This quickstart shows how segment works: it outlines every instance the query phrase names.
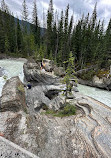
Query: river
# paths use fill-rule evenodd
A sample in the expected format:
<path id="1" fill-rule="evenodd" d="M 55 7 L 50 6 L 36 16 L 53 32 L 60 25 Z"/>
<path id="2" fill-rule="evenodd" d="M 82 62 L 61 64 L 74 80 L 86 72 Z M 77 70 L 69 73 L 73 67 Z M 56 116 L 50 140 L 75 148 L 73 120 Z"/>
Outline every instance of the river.
<path id="1" fill-rule="evenodd" d="M 89 96 L 105 104 L 110 107 L 111 107 L 111 91 L 104 90 L 97 88 L 88 86 L 82 85 L 79 84 L 78 86 L 78 90 L 85 95 Z"/>
<path id="2" fill-rule="evenodd" d="M 5 74 L 1 77 L 0 78 L 0 97 L 1 95 L 2 90 L 4 83 L 5 85 L 6 80 L 10 78 L 15 76 L 19 76 L 19 77 L 23 83 L 24 76 L 23 69 L 23 65 L 26 60 L 24 59 L 17 59 L 13 60 L 9 59 L 4 59 L 6 60 L 0 60 L 0 67 L 5 69 L 4 70 L 3 73 Z"/>
<path id="3" fill-rule="evenodd" d="M 5 85 L 6 79 L 6 78 L 8 79 L 14 76 L 19 76 L 22 82 L 23 82 L 24 77 L 23 70 L 23 65 L 26 60 L 12 60 L 6 59 L 8 60 L 0 60 L 0 67 L 5 69 L 4 71 L 4 76 L 1 77 L 0 78 L 0 95 L 1 97 L 1 93 L 4 83 Z M 111 107 L 111 92 L 105 91 L 107 90 L 102 90 L 97 88 L 81 85 L 79 83 L 78 87 L 79 91 L 85 95 L 89 96 L 105 104 L 110 107 Z M 6 76 L 8 77 L 3 77 Z"/>

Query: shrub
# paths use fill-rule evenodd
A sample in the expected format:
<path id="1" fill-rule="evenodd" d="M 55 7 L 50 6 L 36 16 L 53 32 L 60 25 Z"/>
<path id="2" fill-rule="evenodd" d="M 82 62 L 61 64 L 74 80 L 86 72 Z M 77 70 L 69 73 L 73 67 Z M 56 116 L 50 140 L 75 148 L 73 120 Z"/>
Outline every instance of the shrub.
<path id="1" fill-rule="evenodd" d="M 76 113 L 76 109 L 74 105 L 67 104 L 61 112 L 61 114 L 65 115 L 69 115 L 67 116 L 71 115 L 75 115 Z"/>
<path id="2" fill-rule="evenodd" d="M 84 80 L 93 80 L 91 79 L 95 76 L 93 75 L 96 75 L 96 72 L 94 70 L 90 70 L 90 71 L 85 73 L 85 72 L 77 76 L 80 78 Z"/>
<path id="3" fill-rule="evenodd" d="M 98 70 L 97 75 L 96 73 L 97 77 L 102 78 L 103 77 L 107 77 L 108 73 L 109 75 L 109 70 L 108 70 L 100 69 L 102 70 Z"/>
<path id="4" fill-rule="evenodd" d="M 3 78 L 6 82 L 8 77 L 6 75 L 5 74 L 3 77 Z"/>
<path id="5" fill-rule="evenodd" d="M 46 110 L 45 114 L 48 114 L 49 116 L 49 114 L 56 117 L 64 117 L 74 115 L 76 114 L 76 107 L 75 106 L 68 103 L 66 103 L 66 105 L 63 109 L 59 111 L 55 111 L 51 109 Z"/>

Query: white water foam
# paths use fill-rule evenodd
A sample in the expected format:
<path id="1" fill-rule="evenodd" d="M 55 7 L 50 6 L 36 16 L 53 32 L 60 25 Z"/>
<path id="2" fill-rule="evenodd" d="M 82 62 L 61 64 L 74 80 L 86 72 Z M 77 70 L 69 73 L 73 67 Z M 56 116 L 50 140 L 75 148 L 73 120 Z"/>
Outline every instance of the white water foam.
<path id="1" fill-rule="evenodd" d="M 1 95 L 2 90 L 4 83 L 5 85 L 6 80 L 10 78 L 15 76 L 19 76 L 20 79 L 23 83 L 24 78 L 23 67 L 23 65 L 25 61 L 21 60 L 22 61 L 18 60 L 20 61 L 16 60 L 7 59 L 5 60 L 0 60 L 0 67 L 6 69 L 4 70 L 4 74 L 1 78 L 0 76 L 0 97 Z"/>

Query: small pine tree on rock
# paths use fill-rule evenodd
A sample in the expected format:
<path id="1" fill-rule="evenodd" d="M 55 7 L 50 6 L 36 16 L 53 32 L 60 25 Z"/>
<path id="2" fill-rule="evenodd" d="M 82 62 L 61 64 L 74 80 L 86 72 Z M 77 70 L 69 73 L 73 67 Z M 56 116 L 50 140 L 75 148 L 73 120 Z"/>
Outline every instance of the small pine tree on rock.
<path id="1" fill-rule="evenodd" d="M 68 65 L 66 70 L 66 74 L 64 78 L 63 83 L 67 84 L 66 85 L 65 95 L 64 93 L 65 97 L 65 103 L 66 105 L 66 100 L 68 96 L 68 93 L 69 95 L 72 91 L 73 85 L 72 87 L 71 80 L 71 79 L 75 79 L 76 82 L 77 80 L 77 79 L 75 75 L 75 69 L 74 62 L 74 58 L 72 54 L 72 52 L 70 52 L 68 61 L 63 62 Z"/>

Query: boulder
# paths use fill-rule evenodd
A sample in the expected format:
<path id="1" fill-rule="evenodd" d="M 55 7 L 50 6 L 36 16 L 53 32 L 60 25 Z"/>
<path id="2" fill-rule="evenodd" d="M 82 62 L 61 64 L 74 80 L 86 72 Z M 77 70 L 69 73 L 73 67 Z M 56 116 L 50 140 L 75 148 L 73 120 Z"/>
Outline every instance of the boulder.
<path id="1" fill-rule="evenodd" d="M 34 104 L 34 108 L 36 111 L 41 109 L 43 104 L 39 101 L 37 100 L 35 100 Z"/>
<path id="2" fill-rule="evenodd" d="M 108 78 L 106 77 L 100 78 L 96 76 L 95 75 L 91 81 L 89 80 L 83 80 L 79 78 L 78 82 L 83 85 L 92 86 L 90 87 L 95 87 L 103 89 L 111 90 L 111 78 L 110 77 Z"/>
<path id="3" fill-rule="evenodd" d="M 45 71 L 46 70 L 42 71 L 44 70 L 40 70 L 40 65 L 38 68 L 37 64 L 33 63 L 31 63 L 27 62 L 26 64 L 25 62 L 23 67 L 25 78 L 28 82 L 32 82 L 32 83 L 36 84 L 40 83 L 39 84 L 41 83 L 46 84 L 54 84 L 58 82 L 57 79 L 58 81 L 57 77 L 50 73 Z"/>
<path id="4" fill-rule="evenodd" d="M 51 72 L 52 72 L 53 68 L 54 70 L 54 65 L 53 61 L 52 61 L 48 59 L 43 59 L 42 62 L 43 67 L 46 71 Z"/>
<path id="5" fill-rule="evenodd" d="M 75 79 L 71 79 L 70 83 L 74 86 L 77 87 L 78 87 L 78 86 Z"/>
<path id="6" fill-rule="evenodd" d="M 7 59 L 6 54 L 2 53 L 0 55 L 0 61 L 2 59 L 6 59 L 6 57 Z"/>
<path id="7" fill-rule="evenodd" d="M 58 94 L 58 96 L 51 100 L 51 101 L 48 107 L 49 109 L 53 109 L 53 110 L 57 111 L 64 107 L 65 105 L 65 98 L 62 94 Z"/>
<path id="8" fill-rule="evenodd" d="M 59 67 L 55 66 L 54 69 L 54 74 L 57 76 L 61 77 L 65 76 L 65 71 L 63 67 Z"/>
<path id="9" fill-rule="evenodd" d="M 0 110 L 3 111 L 15 111 L 15 112 L 23 109 L 26 108 L 25 95 L 24 86 L 20 80 L 18 76 L 16 77 L 12 77 L 11 79 L 7 80 L 7 81 L 3 88 L 2 92 L 1 101 L 1 105 Z"/>
<path id="10" fill-rule="evenodd" d="M 27 64 L 27 68 L 30 69 L 40 69 L 40 63 L 37 63 L 33 61 L 28 61 Z"/>
<path id="11" fill-rule="evenodd" d="M 78 92 L 80 91 L 76 88 L 78 87 L 74 87 L 73 86 L 72 91 L 77 92 Z"/>
<path id="12" fill-rule="evenodd" d="M 95 77 L 94 75 L 92 82 L 93 80 L 93 85 L 101 88 L 102 87 L 106 88 L 105 87 L 107 86 L 105 86 L 103 78 L 100 78 L 95 75 Z"/>
<path id="13" fill-rule="evenodd" d="M 93 79 L 92 83 L 93 81 L 93 86 L 100 88 L 107 89 L 107 90 L 111 90 L 111 78 L 109 77 L 108 79 L 107 77 L 99 78 L 96 76 L 95 77 L 94 75 Z"/>

